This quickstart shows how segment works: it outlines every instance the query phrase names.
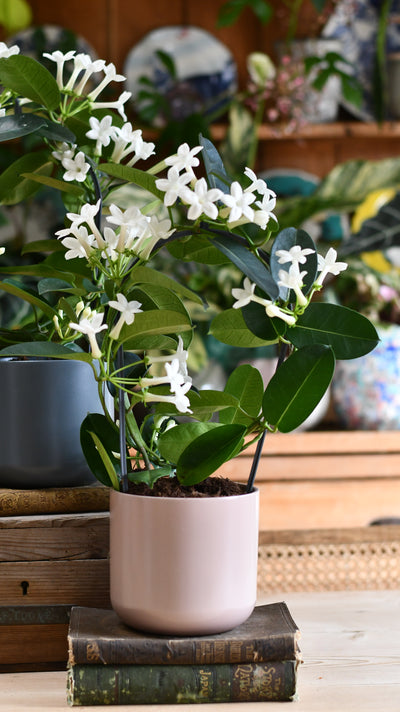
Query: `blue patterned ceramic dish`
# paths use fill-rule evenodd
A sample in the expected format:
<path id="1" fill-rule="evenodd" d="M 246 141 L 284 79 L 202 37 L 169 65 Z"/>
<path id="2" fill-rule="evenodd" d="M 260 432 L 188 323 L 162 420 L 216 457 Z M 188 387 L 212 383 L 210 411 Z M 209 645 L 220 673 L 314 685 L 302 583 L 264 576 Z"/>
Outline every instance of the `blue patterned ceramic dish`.
<path id="1" fill-rule="evenodd" d="M 132 101 L 136 101 L 140 87 L 139 80 L 145 76 L 165 98 L 169 105 L 171 116 L 175 119 L 183 119 L 194 113 L 211 113 L 224 106 L 237 90 L 237 69 L 232 55 L 227 47 L 203 29 L 194 27 L 171 26 L 161 28 L 151 32 L 142 39 L 129 53 L 124 64 L 124 73 L 127 78 L 127 89 L 132 92 Z M 175 66 L 176 76 L 174 80 L 156 54 L 159 49 L 168 55 Z"/>

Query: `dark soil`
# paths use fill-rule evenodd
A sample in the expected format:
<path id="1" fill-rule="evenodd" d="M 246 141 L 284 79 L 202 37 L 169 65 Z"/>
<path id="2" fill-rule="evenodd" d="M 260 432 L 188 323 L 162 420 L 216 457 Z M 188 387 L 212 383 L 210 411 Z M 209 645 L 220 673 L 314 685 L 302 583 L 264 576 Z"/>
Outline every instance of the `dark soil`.
<path id="1" fill-rule="evenodd" d="M 234 482 L 227 478 L 217 477 L 210 477 L 202 482 L 195 485 L 187 486 L 182 486 L 176 478 L 163 477 L 156 481 L 152 489 L 146 484 L 141 483 L 137 484 L 129 483 L 129 493 L 133 494 L 158 497 L 214 497 L 239 495 L 245 493 L 245 485 Z"/>

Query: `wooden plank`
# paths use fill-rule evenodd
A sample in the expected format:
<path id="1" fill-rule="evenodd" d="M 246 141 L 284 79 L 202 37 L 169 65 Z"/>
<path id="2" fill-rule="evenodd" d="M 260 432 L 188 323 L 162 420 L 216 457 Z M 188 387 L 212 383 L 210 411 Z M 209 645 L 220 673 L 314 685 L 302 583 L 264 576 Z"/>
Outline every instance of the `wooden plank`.
<path id="1" fill-rule="evenodd" d="M 393 431 L 377 431 L 372 433 L 368 431 L 315 431 L 295 432 L 286 434 L 277 433 L 266 436 L 263 451 L 263 456 L 278 455 L 290 456 L 294 455 L 321 454 L 329 455 L 337 453 L 347 454 L 354 453 L 400 453 L 400 435 L 398 430 Z M 251 445 L 244 453 L 254 453 L 256 445 Z"/>
<path id="2" fill-rule="evenodd" d="M 21 626 L 0 626 L 0 673 L 2 665 L 7 665 L 27 663 L 42 663 L 67 660 L 67 645 L 68 623 L 63 624 L 56 624 Z"/>
<path id="3" fill-rule="evenodd" d="M 267 530 L 341 528 L 367 526 L 373 519 L 384 517 L 400 517 L 400 481 L 372 479 L 362 481 L 354 480 L 328 481 L 258 483 L 260 494 L 260 530 Z"/>
<path id="4" fill-rule="evenodd" d="M 109 516 L 107 512 L 103 514 L 63 515 L 40 515 L 28 517 L 5 517 L 0 520 L 0 561 L 28 561 L 102 559 L 107 558 L 109 547 Z"/>
<path id="5" fill-rule="evenodd" d="M 97 560 L 65 561 L 31 562 L 0 562 L 0 605 L 8 605 L 57 604 L 110 607 L 109 592 L 109 562 L 105 559 Z M 28 582 L 28 587 L 23 583 Z"/>
<path id="6" fill-rule="evenodd" d="M 400 525 L 395 525 L 391 526 L 370 526 L 333 529 L 324 528 L 320 529 L 290 530 L 269 531 L 261 530 L 259 536 L 259 546 L 266 546 L 270 544 L 289 544 L 304 545 L 327 544 L 345 544 L 369 542 L 378 544 L 382 542 L 394 540 L 400 541 Z"/>

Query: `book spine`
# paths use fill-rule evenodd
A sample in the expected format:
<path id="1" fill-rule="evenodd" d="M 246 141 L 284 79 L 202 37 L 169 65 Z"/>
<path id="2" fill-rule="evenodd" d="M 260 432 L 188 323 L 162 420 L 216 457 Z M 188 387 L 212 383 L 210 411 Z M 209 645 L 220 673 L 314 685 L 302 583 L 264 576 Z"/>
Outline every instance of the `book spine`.
<path id="1" fill-rule="evenodd" d="M 119 666 L 103 665 L 75 665 L 68 668 L 67 696 L 69 705 L 170 704 L 187 703 L 285 701 L 292 699 L 296 690 L 297 661 L 291 660 L 272 663 L 257 663 L 207 666 L 171 665 L 123 665 Z"/>
<path id="2" fill-rule="evenodd" d="M 0 516 L 10 516 L 42 514 L 53 514 L 83 512 L 107 511 L 109 507 L 109 488 L 98 486 L 89 487 L 43 489 L 39 490 L 26 490 L 0 489 Z"/>

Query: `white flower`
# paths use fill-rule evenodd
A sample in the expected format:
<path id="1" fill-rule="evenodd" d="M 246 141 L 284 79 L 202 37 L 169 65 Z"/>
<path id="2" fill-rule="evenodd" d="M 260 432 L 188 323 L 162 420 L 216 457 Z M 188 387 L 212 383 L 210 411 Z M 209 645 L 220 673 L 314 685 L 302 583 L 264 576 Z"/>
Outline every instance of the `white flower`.
<path id="1" fill-rule="evenodd" d="M 105 147 L 109 145 L 112 137 L 115 133 L 116 128 L 112 126 L 112 116 L 108 115 L 99 120 L 95 117 L 90 117 L 89 122 L 91 129 L 86 134 L 87 137 L 96 141 L 96 150 L 95 148 L 96 155 L 101 155 L 101 151 L 103 146 Z"/>
<path id="2" fill-rule="evenodd" d="M 131 92 L 124 91 L 117 100 L 113 101 L 105 102 L 96 102 L 92 104 L 92 109 L 116 109 L 125 122 L 127 118 L 124 107 L 124 104 L 128 101 L 132 94 Z"/>
<path id="3" fill-rule="evenodd" d="M 232 289 L 232 295 L 237 301 L 233 304 L 233 308 L 238 309 L 248 305 L 252 300 L 253 302 L 254 292 L 256 285 L 250 281 L 249 277 L 245 277 L 243 284 L 243 288 L 236 288 Z"/>
<path id="4" fill-rule="evenodd" d="M 5 116 L 6 114 L 6 110 L 4 108 L 0 108 L 0 118 Z"/>
<path id="5" fill-rule="evenodd" d="M 179 172 L 183 171 L 189 173 L 193 176 L 194 175 L 193 168 L 199 166 L 199 159 L 195 157 L 198 152 L 202 150 L 202 146 L 197 146 L 191 149 L 187 143 L 184 143 L 179 146 L 176 154 L 170 156 L 165 159 L 165 164 L 169 166 L 174 166 Z"/>
<path id="6" fill-rule="evenodd" d="M 77 85 L 74 89 L 74 92 L 79 96 L 81 95 L 87 83 L 93 74 L 97 73 L 104 69 L 105 65 L 105 61 L 101 59 L 96 60 L 92 60 L 87 54 L 85 59 L 82 63 L 84 64 L 84 74 Z"/>
<path id="7" fill-rule="evenodd" d="M 166 207 L 173 205 L 181 195 L 183 189 L 191 179 L 191 175 L 188 173 L 180 174 L 176 166 L 173 166 L 168 170 L 167 179 L 160 179 L 156 180 L 156 186 L 160 191 L 165 192 L 164 203 Z"/>
<path id="8" fill-rule="evenodd" d="M 63 142 L 58 144 L 58 150 L 52 151 L 52 156 L 57 160 L 61 162 L 64 158 L 73 158 L 76 146 L 72 146 L 66 143 L 67 142 Z"/>
<path id="9" fill-rule="evenodd" d="M 276 255 L 280 264 L 284 264 L 289 262 L 292 264 L 305 264 L 307 256 L 314 253 L 314 250 L 310 248 L 303 248 L 299 245 L 294 245 L 288 250 L 281 249 L 276 251 Z"/>
<path id="10" fill-rule="evenodd" d="M 5 43 L 4 42 L 0 42 L 0 58 L 7 58 L 13 55 L 19 54 L 20 53 L 20 49 L 17 45 L 13 45 L 10 47 Z"/>
<path id="11" fill-rule="evenodd" d="M 244 192 L 238 181 L 233 181 L 230 188 L 230 194 L 222 194 L 221 200 L 230 210 L 228 220 L 228 222 L 235 222 L 239 220 L 243 217 L 252 223 L 254 216 L 254 210 L 249 206 L 255 201 L 255 195 L 251 192 Z"/>
<path id="12" fill-rule="evenodd" d="M 68 235 L 61 240 L 62 244 L 69 250 L 65 254 L 65 259 L 67 260 L 77 258 L 88 258 L 93 250 L 93 246 L 95 238 L 92 234 L 88 234 L 87 228 L 83 226 L 77 227 L 72 226 L 68 231 Z M 60 230 L 57 234 L 66 232 Z"/>
<path id="13" fill-rule="evenodd" d="M 329 248 L 324 258 L 322 255 L 318 254 L 318 270 L 321 272 L 318 276 L 318 284 L 321 285 L 328 274 L 337 275 L 342 271 L 346 269 L 348 265 L 344 262 L 336 262 L 337 253 L 334 248 Z"/>
<path id="14" fill-rule="evenodd" d="M 120 227 L 118 250 L 122 253 L 124 249 L 128 250 L 132 249 L 133 242 L 137 238 L 142 238 L 148 235 L 148 226 L 150 221 L 149 217 L 143 215 L 137 206 L 131 206 L 123 212 L 116 204 L 111 204 L 109 208 L 111 214 L 106 218 L 107 222 Z"/>
<path id="15" fill-rule="evenodd" d="M 4 254 L 5 252 L 5 247 L 0 247 L 0 255 Z"/>
<path id="16" fill-rule="evenodd" d="M 70 323 L 69 326 L 76 331 L 78 331 L 88 336 L 90 346 L 93 358 L 98 359 L 102 359 L 102 354 L 96 339 L 96 334 L 103 330 L 108 328 L 107 325 L 102 323 L 104 314 L 93 311 L 89 316 L 80 319 L 79 323 Z"/>
<path id="17" fill-rule="evenodd" d="M 73 59 L 75 55 L 75 50 L 68 51 L 66 54 L 58 50 L 51 53 L 43 53 L 43 57 L 51 60 L 52 61 L 56 62 L 57 66 L 56 80 L 59 88 L 62 89 L 64 85 L 63 82 L 63 71 L 65 62 Z"/>
<path id="18" fill-rule="evenodd" d="M 148 392 L 143 392 L 143 399 L 144 403 L 153 402 L 161 402 L 173 404 L 180 413 L 191 413 L 189 398 L 185 395 L 192 385 L 190 383 L 186 383 L 176 388 L 174 395 L 169 395 L 171 396 L 155 394 Z"/>
<path id="19" fill-rule="evenodd" d="M 133 130 L 131 122 L 125 122 L 122 127 L 116 127 L 113 137 L 112 137 L 115 144 L 111 157 L 111 161 L 118 163 L 126 156 L 133 151 L 137 138 L 142 135 L 142 131 L 139 129 Z"/>
<path id="20" fill-rule="evenodd" d="M 187 214 L 188 219 L 192 220 L 196 220 L 203 214 L 214 220 L 218 217 L 218 209 L 215 202 L 221 199 L 222 191 L 216 188 L 209 189 L 205 178 L 202 178 L 195 182 L 194 191 L 191 190 L 187 187 L 183 190 L 181 195 L 183 202 L 191 204 Z"/>
<path id="21" fill-rule="evenodd" d="M 181 336 L 179 334 L 178 339 L 178 345 L 175 353 L 173 357 L 173 360 L 178 362 L 178 369 L 185 382 L 192 381 L 188 375 L 187 365 L 188 351 L 183 348 L 183 341 Z M 170 361 L 171 357 L 169 354 L 165 356 L 162 355 L 158 356 L 151 356 L 151 363 L 164 362 Z"/>
<path id="22" fill-rule="evenodd" d="M 124 294 L 118 293 L 117 296 L 117 301 L 113 300 L 109 302 L 109 306 L 122 313 L 121 314 L 118 321 L 115 325 L 110 333 L 110 339 L 118 339 L 122 327 L 125 323 L 129 325 L 133 323 L 136 314 L 142 312 L 141 306 L 142 306 L 138 300 L 128 301 Z"/>
<path id="23" fill-rule="evenodd" d="M 157 216 L 153 215 L 149 220 L 147 227 L 147 232 L 143 234 L 142 238 L 135 244 L 134 248 L 136 254 L 140 255 L 141 259 L 148 260 L 152 251 L 159 241 L 167 239 L 175 230 L 175 228 L 171 228 L 171 221 L 167 218 L 159 220 Z"/>
<path id="24" fill-rule="evenodd" d="M 127 162 L 127 166 L 132 167 L 137 161 L 142 160 L 146 160 L 155 153 L 155 144 L 152 142 L 145 142 L 142 137 L 142 133 L 140 130 L 139 133 L 132 147 L 133 152 L 134 150 L 134 156 Z"/>
<path id="25" fill-rule="evenodd" d="M 65 90 L 72 91 L 75 84 L 80 73 L 86 69 L 88 65 L 92 61 L 90 56 L 85 53 L 78 53 L 73 57 L 73 61 L 74 65 L 71 75 L 65 87 Z"/>
<path id="26" fill-rule="evenodd" d="M 73 181 L 82 182 L 84 181 L 89 170 L 90 166 L 85 160 L 85 156 L 83 152 L 79 151 L 73 159 L 64 155 L 61 161 L 62 165 L 66 170 L 63 176 L 64 180 L 68 182 Z"/>
<path id="27" fill-rule="evenodd" d="M 115 66 L 113 63 L 109 63 L 109 64 L 102 67 L 105 75 L 103 79 L 99 84 L 93 91 L 89 93 L 88 98 L 94 101 L 107 85 L 113 81 L 118 82 L 125 81 L 126 77 L 122 75 L 117 74 Z"/>
<path id="28" fill-rule="evenodd" d="M 264 179 L 258 178 L 254 171 L 247 166 L 244 171 L 244 174 L 250 179 L 251 183 L 245 190 L 245 192 L 252 192 L 256 191 L 262 196 L 266 194 L 267 192 L 273 196 L 277 195 L 272 190 L 268 189 L 267 185 Z"/>
<path id="29" fill-rule="evenodd" d="M 118 253 L 123 252 L 124 246 L 122 243 L 122 249 L 118 249 L 121 247 L 119 237 L 111 227 L 105 227 L 104 230 L 103 242 L 104 242 L 102 253 L 103 259 L 107 260 L 116 261 L 118 258 Z"/>
<path id="30" fill-rule="evenodd" d="M 71 222 L 71 227 L 77 227 L 83 223 L 86 223 L 96 238 L 97 245 L 101 250 L 104 246 L 104 240 L 98 228 L 94 218 L 99 212 L 101 204 L 100 198 L 94 205 L 87 203 L 82 206 L 80 213 L 67 213 L 67 217 Z M 58 231 L 56 234 L 60 236 L 67 234 L 71 231 L 66 230 L 64 231 Z"/>
<path id="31" fill-rule="evenodd" d="M 294 290 L 297 300 L 298 305 L 303 306 L 307 306 L 307 299 L 301 290 L 303 283 L 303 279 L 307 272 L 305 271 L 300 272 L 299 270 L 298 263 L 295 263 L 290 266 L 288 273 L 286 270 L 279 270 L 278 275 L 279 279 L 277 284 Z"/>
<path id="32" fill-rule="evenodd" d="M 292 314 L 288 314 L 278 307 L 275 303 L 272 302 L 264 307 L 267 315 L 272 318 L 275 317 L 279 318 L 286 322 L 289 326 L 293 326 L 296 322 L 296 318 Z"/>

